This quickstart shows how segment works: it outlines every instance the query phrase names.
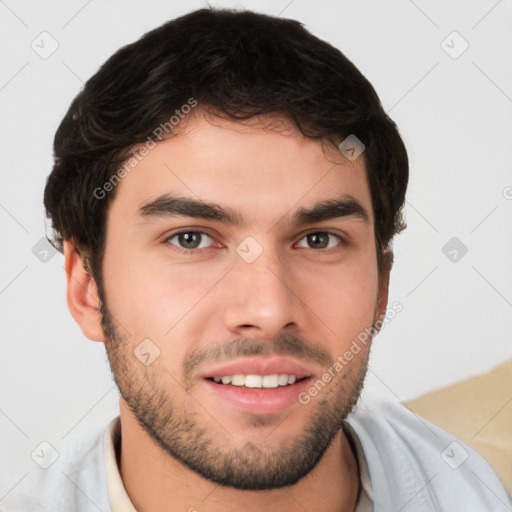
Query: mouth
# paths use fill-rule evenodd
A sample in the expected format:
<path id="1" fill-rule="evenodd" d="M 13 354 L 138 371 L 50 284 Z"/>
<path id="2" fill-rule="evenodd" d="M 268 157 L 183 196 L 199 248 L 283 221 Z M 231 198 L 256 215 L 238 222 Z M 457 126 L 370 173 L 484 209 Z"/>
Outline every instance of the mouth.
<path id="1" fill-rule="evenodd" d="M 201 377 L 212 397 L 215 402 L 221 401 L 224 406 L 245 413 L 261 415 L 277 414 L 299 404 L 298 395 L 308 387 L 313 379 L 313 372 L 296 362 L 290 360 L 278 359 L 269 360 L 252 358 L 237 361 L 219 368 L 212 369 Z"/>

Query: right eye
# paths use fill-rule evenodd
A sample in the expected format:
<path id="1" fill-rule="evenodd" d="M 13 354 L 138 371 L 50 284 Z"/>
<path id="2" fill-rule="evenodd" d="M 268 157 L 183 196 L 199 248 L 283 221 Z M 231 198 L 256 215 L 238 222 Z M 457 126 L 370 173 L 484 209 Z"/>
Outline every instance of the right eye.
<path id="1" fill-rule="evenodd" d="M 187 231 L 181 231 L 173 234 L 165 239 L 165 242 L 175 246 L 187 253 L 197 252 L 198 250 L 207 248 L 213 242 L 213 238 L 205 233 L 200 231 L 195 231 L 189 230 Z"/>

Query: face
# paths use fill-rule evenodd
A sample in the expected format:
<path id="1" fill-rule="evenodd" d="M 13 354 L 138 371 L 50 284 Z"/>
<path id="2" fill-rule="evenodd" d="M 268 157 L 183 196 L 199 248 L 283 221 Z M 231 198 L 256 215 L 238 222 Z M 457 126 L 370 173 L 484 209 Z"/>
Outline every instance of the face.
<path id="1" fill-rule="evenodd" d="M 367 365 L 369 344 L 343 364 L 336 364 L 363 330 L 373 325 L 381 310 L 388 286 L 379 287 L 371 198 L 362 156 L 350 163 L 343 155 L 324 151 L 320 142 L 307 140 L 283 121 L 280 130 L 266 129 L 256 121 L 244 124 L 196 115 L 180 135 L 158 144 L 120 183 L 108 212 L 106 246 L 103 263 L 104 310 L 103 321 L 108 356 L 115 380 L 134 418 L 164 451 L 210 481 L 241 489 L 269 489 L 293 484 L 316 466 L 359 396 Z"/>

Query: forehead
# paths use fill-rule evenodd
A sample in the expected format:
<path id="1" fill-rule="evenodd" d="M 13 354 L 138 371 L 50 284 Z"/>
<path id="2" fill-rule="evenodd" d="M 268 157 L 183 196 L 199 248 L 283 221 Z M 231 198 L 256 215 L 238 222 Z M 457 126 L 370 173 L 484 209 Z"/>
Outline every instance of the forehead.
<path id="1" fill-rule="evenodd" d="M 241 122 L 207 116 L 200 112 L 184 120 L 177 135 L 158 143 L 148 150 L 141 149 L 144 145 L 138 146 L 139 154 L 145 153 L 118 184 L 111 211 L 134 221 L 144 206 L 164 195 L 187 197 L 202 201 L 228 206 L 242 216 L 245 224 L 271 222 L 299 207 L 309 207 L 321 201 L 349 196 L 363 204 L 372 223 L 371 199 L 363 156 L 351 162 L 341 152 L 318 141 L 307 139 L 286 118 L 272 117 L 255 118 Z"/>

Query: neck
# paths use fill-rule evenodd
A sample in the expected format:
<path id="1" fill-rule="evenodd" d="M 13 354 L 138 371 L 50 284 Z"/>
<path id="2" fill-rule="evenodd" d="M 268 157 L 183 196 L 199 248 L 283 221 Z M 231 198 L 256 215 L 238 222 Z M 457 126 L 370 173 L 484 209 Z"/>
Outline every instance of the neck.
<path id="1" fill-rule="evenodd" d="M 205 510 L 212 512 L 228 512 L 235 511 L 254 512 L 264 510 L 271 512 L 281 510 L 292 512 L 308 510 L 321 510 L 327 512 L 354 511 L 360 485 L 357 462 L 343 430 L 339 432 L 319 463 L 309 474 L 294 485 L 274 490 L 256 491 L 239 490 L 221 486 L 203 478 L 163 451 L 140 426 L 126 406 L 121 400 L 121 434 L 120 473 L 127 493 L 137 512 L 183 511 L 198 512 Z"/>

